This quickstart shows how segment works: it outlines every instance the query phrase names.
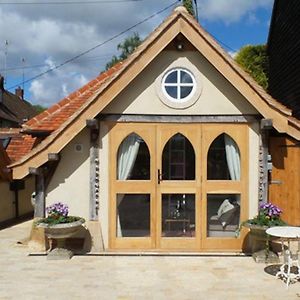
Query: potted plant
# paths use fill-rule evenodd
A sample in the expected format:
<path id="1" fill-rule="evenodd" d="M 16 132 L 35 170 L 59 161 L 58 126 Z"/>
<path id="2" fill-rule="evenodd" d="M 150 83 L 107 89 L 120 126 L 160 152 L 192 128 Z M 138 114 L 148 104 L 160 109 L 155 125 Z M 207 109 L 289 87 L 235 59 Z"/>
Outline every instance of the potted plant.
<path id="1" fill-rule="evenodd" d="M 241 223 L 240 228 L 243 226 L 250 229 L 250 236 L 251 250 L 253 258 L 258 262 L 272 262 L 277 260 L 277 256 L 272 252 L 270 251 L 269 242 L 271 239 L 266 233 L 267 229 L 274 226 L 283 226 L 287 225 L 281 218 L 282 210 L 277 206 L 271 203 L 262 203 L 259 207 L 258 215 Z"/>
<path id="2" fill-rule="evenodd" d="M 62 259 L 70 258 L 74 255 L 71 250 L 66 249 L 65 244 L 65 239 L 71 237 L 77 233 L 80 229 L 82 225 L 85 221 L 83 218 L 76 216 L 69 216 L 69 210 L 67 205 L 60 202 L 58 202 L 46 208 L 47 217 L 39 220 L 35 223 L 36 226 L 44 229 L 45 235 L 49 238 L 50 244 L 50 248 L 48 254 L 48 259 Z M 53 240 L 56 240 L 57 244 L 57 248 L 53 249 Z"/>

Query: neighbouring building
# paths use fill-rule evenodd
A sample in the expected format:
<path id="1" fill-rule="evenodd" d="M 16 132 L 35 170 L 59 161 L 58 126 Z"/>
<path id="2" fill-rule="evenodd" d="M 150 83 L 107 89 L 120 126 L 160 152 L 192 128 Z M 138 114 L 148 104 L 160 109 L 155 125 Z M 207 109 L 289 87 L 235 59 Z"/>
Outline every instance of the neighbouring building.
<path id="1" fill-rule="evenodd" d="M 285 135 L 296 141 L 300 141 L 300 121 L 292 116 L 292 111 L 269 95 L 248 76 L 183 7 L 178 7 L 136 50 L 128 59 L 116 65 L 61 101 L 23 125 L 23 145 L 28 146 L 26 154 L 19 149 L 11 151 L 18 158 L 11 166 L 13 180 L 35 179 L 35 217 L 42 217 L 45 213 L 45 206 L 60 201 L 69 204 L 71 215 L 79 215 L 86 218 L 95 251 L 242 251 L 245 232 L 239 237 L 234 236 L 240 222 L 256 215 L 259 203 L 268 201 L 269 151 L 268 147 L 270 131 Z"/>
<path id="2" fill-rule="evenodd" d="M 30 190 L 32 194 L 34 189 L 34 185 L 29 189 L 25 190 L 25 181 L 23 180 L 12 181 L 11 170 L 6 167 L 20 157 L 19 156 L 28 152 L 28 148 L 23 147 L 23 139 L 26 138 L 21 132 L 21 125 L 37 114 L 35 108 L 28 102 L 24 98 L 24 91 L 20 88 L 16 89 L 15 94 L 11 93 L 4 88 L 4 79 L 0 74 L 0 190 L 1 194 L 0 201 L 0 227 L 10 221 L 21 216 L 32 214 L 33 208 L 30 201 Z M 22 198 L 22 202 L 18 200 Z M 17 156 L 14 155 L 18 152 Z"/>

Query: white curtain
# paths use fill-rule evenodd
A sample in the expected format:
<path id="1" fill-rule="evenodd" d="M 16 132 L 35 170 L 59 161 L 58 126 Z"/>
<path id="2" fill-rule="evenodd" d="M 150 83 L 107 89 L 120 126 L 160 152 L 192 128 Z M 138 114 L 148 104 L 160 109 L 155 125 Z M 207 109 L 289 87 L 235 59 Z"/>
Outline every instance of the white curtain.
<path id="1" fill-rule="evenodd" d="M 229 136 L 225 134 L 224 137 L 225 144 L 226 158 L 230 176 L 232 181 L 233 180 L 240 180 L 240 154 L 239 149 L 237 145 L 233 139 Z"/>
<path id="2" fill-rule="evenodd" d="M 140 143 L 140 138 L 135 134 L 131 134 L 123 141 L 119 148 L 118 153 L 117 163 L 118 167 L 117 174 L 118 180 L 127 180 L 130 176 L 132 170 L 134 166 L 139 149 Z M 118 237 L 122 237 L 122 233 L 119 215 L 118 213 L 117 218 L 117 235 Z M 117 202 L 117 206 L 118 206 L 122 203 L 123 197 L 118 197 Z"/>

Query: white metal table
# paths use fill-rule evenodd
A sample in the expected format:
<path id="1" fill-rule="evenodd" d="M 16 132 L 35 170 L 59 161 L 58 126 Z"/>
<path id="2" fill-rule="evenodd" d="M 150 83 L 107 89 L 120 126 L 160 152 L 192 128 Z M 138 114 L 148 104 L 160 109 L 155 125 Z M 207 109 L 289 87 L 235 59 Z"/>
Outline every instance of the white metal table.
<path id="1" fill-rule="evenodd" d="M 299 252 L 300 248 L 300 227 L 286 226 L 276 226 L 268 229 L 266 231 L 267 234 L 276 237 L 280 238 L 282 246 L 282 251 L 284 260 L 283 264 L 280 268 L 276 275 L 277 278 L 282 278 L 286 280 L 287 288 L 291 282 L 296 281 L 300 279 L 300 268 L 299 264 L 300 256 Z M 292 253 L 290 246 L 290 241 L 298 241 L 298 250 L 296 253 Z M 297 272 L 291 272 L 292 265 L 297 267 Z M 287 250 L 285 247 L 285 242 L 287 242 Z"/>

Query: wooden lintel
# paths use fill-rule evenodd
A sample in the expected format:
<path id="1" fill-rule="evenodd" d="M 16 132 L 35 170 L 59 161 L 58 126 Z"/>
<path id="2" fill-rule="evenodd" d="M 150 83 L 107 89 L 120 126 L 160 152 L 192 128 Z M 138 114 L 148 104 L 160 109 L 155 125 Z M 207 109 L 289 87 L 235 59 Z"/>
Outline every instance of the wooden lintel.
<path id="1" fill-rule="evenodd" d="M 273 120 L 271 119 L 262 119 L 260 123 L 260 128 L 265 130 L 269 130 L 273 128 Z"/>
<path id="2" fill-rule="evenodd" d="M 86 126 L 91 129 L 99 129 L 99 123 L 98 119 L 87 119 L 86 122 Z"/>
<path id="3" fill-rule="evenodd" d="M 48 153 L 48 160 L 51 161 L 59 161 L 60 159 L 60 154 L 58 153 Z"/>
<path id="4" fill-rule="evenodd" d="M 34 175 L 42 175 L 43 172 L 41 168 L 39 168 L 29 167 L 29 174 Z"/>
<path id="5" fill-rule="evenodd" d="M 258 120 L 258 115 L 192 115 L 188 116 L 184 115 L 148 115 L 118 114 L 106 114 L 101 116 L 100 121 L 125 122 L 137 122 L 150 123 L 154 122 L 165 123 L 252 123 Z"/>

